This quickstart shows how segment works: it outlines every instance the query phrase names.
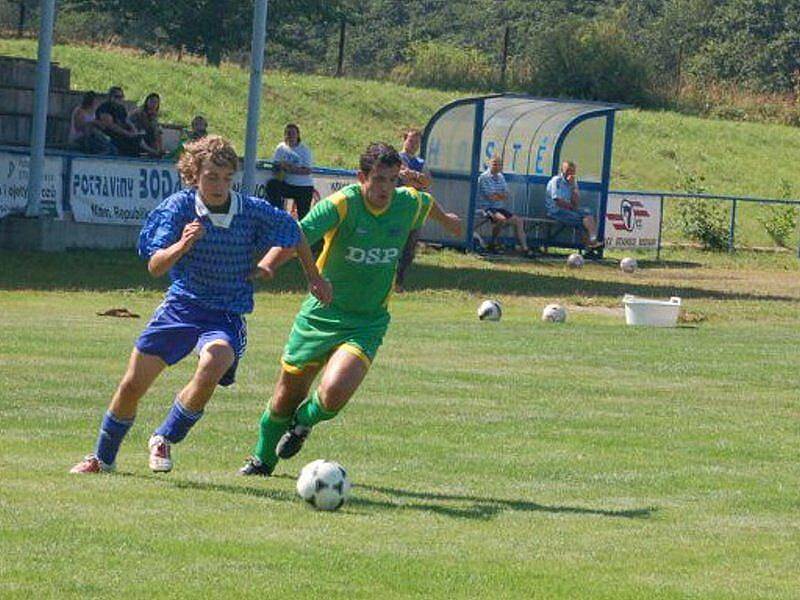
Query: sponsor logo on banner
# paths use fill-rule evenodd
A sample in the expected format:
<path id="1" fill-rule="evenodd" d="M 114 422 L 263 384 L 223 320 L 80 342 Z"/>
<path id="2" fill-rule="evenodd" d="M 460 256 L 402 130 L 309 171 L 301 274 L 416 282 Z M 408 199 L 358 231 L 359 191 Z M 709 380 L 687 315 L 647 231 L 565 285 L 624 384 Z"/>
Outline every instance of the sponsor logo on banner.
<path id="1" fill-rule="evenodd" d="M 30 159 L 28 155 L 1 152 L 0 157 L 0 218 L 12 213 L 24 213 L 27 206 L 28 197 L 29 163 Z M 62 182 L 63 164 L 63 159 L 59 157 L 46 157 L 44 167 L 42 188 L 40 197 L 41 201 L 40 207 L 43 214 L 62 218 L 63 188 Z"/>
<path id="2" fill-rule="evenodd" d="M 75 158 L 72 163 L 72 172 L 70 182 L 70 201 L 75 221 L 91 223 L 138 225 L 142 224 L 149 212 L 164 199 L 182 188 L 175 165 L 131 160 L 111 160 Z"/>
<path id="3" fill-rule="evenodd" d="M 161 201 L 183 188 L 175 164 L 127 160 L 106 160 L 75 158 L 73 162 L 70 186 L 70 199 L 75 220 L 79 222 L 131 225 L 141 225 L 149 214 Z M 266 199 L 266 179 L 269 172 L 261 170 L 256 173 L 255 195 Z M 235 173 L 232 188 L 237 191 L 241 188 L 242 172 Z"/>
<path id="4" fill-rule="evenodd" d="M 605 235 L 605 247 L 610 248 L 656 248 L 658 243 L 659 226 L 661 218 L 661 212 L 660 199 L 647 196 L 638 196 L 634 194 L 621 194 L 612 192 L 608 194 Z"/>

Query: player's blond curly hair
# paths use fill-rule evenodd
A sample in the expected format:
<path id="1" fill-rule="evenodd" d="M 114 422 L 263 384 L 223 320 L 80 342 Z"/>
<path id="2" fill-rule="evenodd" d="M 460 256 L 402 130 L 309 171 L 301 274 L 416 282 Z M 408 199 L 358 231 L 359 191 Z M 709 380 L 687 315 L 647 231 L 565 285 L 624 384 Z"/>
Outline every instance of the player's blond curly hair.
<path id="1" fill-rule="evenodd" d="M 209 135 L 198 140 L 185 145 L 184 152 L 179 159 L 177 167 L 184 185 L 192 187 L 197 185 L 201 169 L 204 161 L 209 160 L 218 166 L 229 166 L 236 171 L 239 161 L 235 150 L 230 142 L 218 135 Z"/>

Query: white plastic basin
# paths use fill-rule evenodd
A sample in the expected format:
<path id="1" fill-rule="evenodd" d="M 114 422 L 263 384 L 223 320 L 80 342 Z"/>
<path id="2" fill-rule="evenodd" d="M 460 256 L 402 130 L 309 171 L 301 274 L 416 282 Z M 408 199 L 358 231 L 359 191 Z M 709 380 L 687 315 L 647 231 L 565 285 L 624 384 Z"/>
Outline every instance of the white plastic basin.
<path id="1" fill-rule="evenodd" d="M 681 303 L 681 297 L 673 297 L 668 301 L 663 301 L 637 297 L 627 293 L 623 298 L 627 325 L 640 325 L 660 327 L 676 327 Z"/>

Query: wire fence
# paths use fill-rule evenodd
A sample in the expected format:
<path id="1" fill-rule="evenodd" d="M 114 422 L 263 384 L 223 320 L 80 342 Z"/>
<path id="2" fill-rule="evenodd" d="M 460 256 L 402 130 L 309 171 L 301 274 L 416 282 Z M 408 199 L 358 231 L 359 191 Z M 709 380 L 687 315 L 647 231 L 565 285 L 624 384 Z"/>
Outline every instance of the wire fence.
<path id="1" fill-rule="evenodd" d="M 627 194 L 658 199 L 660 207 L 657 255 L 665 243 L 693 242 L 719 249 L 726 249 L 731 252 L 738 248 L 780 247 L 797 249 L 800 257 L 800 235 L 798 231 L 798 218 L 800 214 L 800 200 L 711 194 L 621 190 L 611 190 L 617 194 Z"/>

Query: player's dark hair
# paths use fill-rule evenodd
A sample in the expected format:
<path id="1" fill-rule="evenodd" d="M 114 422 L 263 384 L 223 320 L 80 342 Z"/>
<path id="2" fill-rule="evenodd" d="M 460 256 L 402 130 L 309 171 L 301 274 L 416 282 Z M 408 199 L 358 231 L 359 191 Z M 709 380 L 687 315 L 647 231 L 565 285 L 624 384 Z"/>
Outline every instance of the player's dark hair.
<path id="1" fill-rule="evenodd" d="M 289 129 L 293 129 L 297 132 L 297 136 L 298 144 L 302 141 L 301 139 L 300 130 L 299 126 L 294 123 L 289 123 L 285 125 L 284 132 L 284 136 L 285 136 Z"/>
<path id="2" fill-rule="evenodd" d="M 397 150 L 389 144 L 382 142 L 374 142 L 369 144 L 365 151 L 361 156 L 359 166 L 360 171 L 367 175 L 378 165 L 389 167 L 400 166 L 402 162 Z"/>

